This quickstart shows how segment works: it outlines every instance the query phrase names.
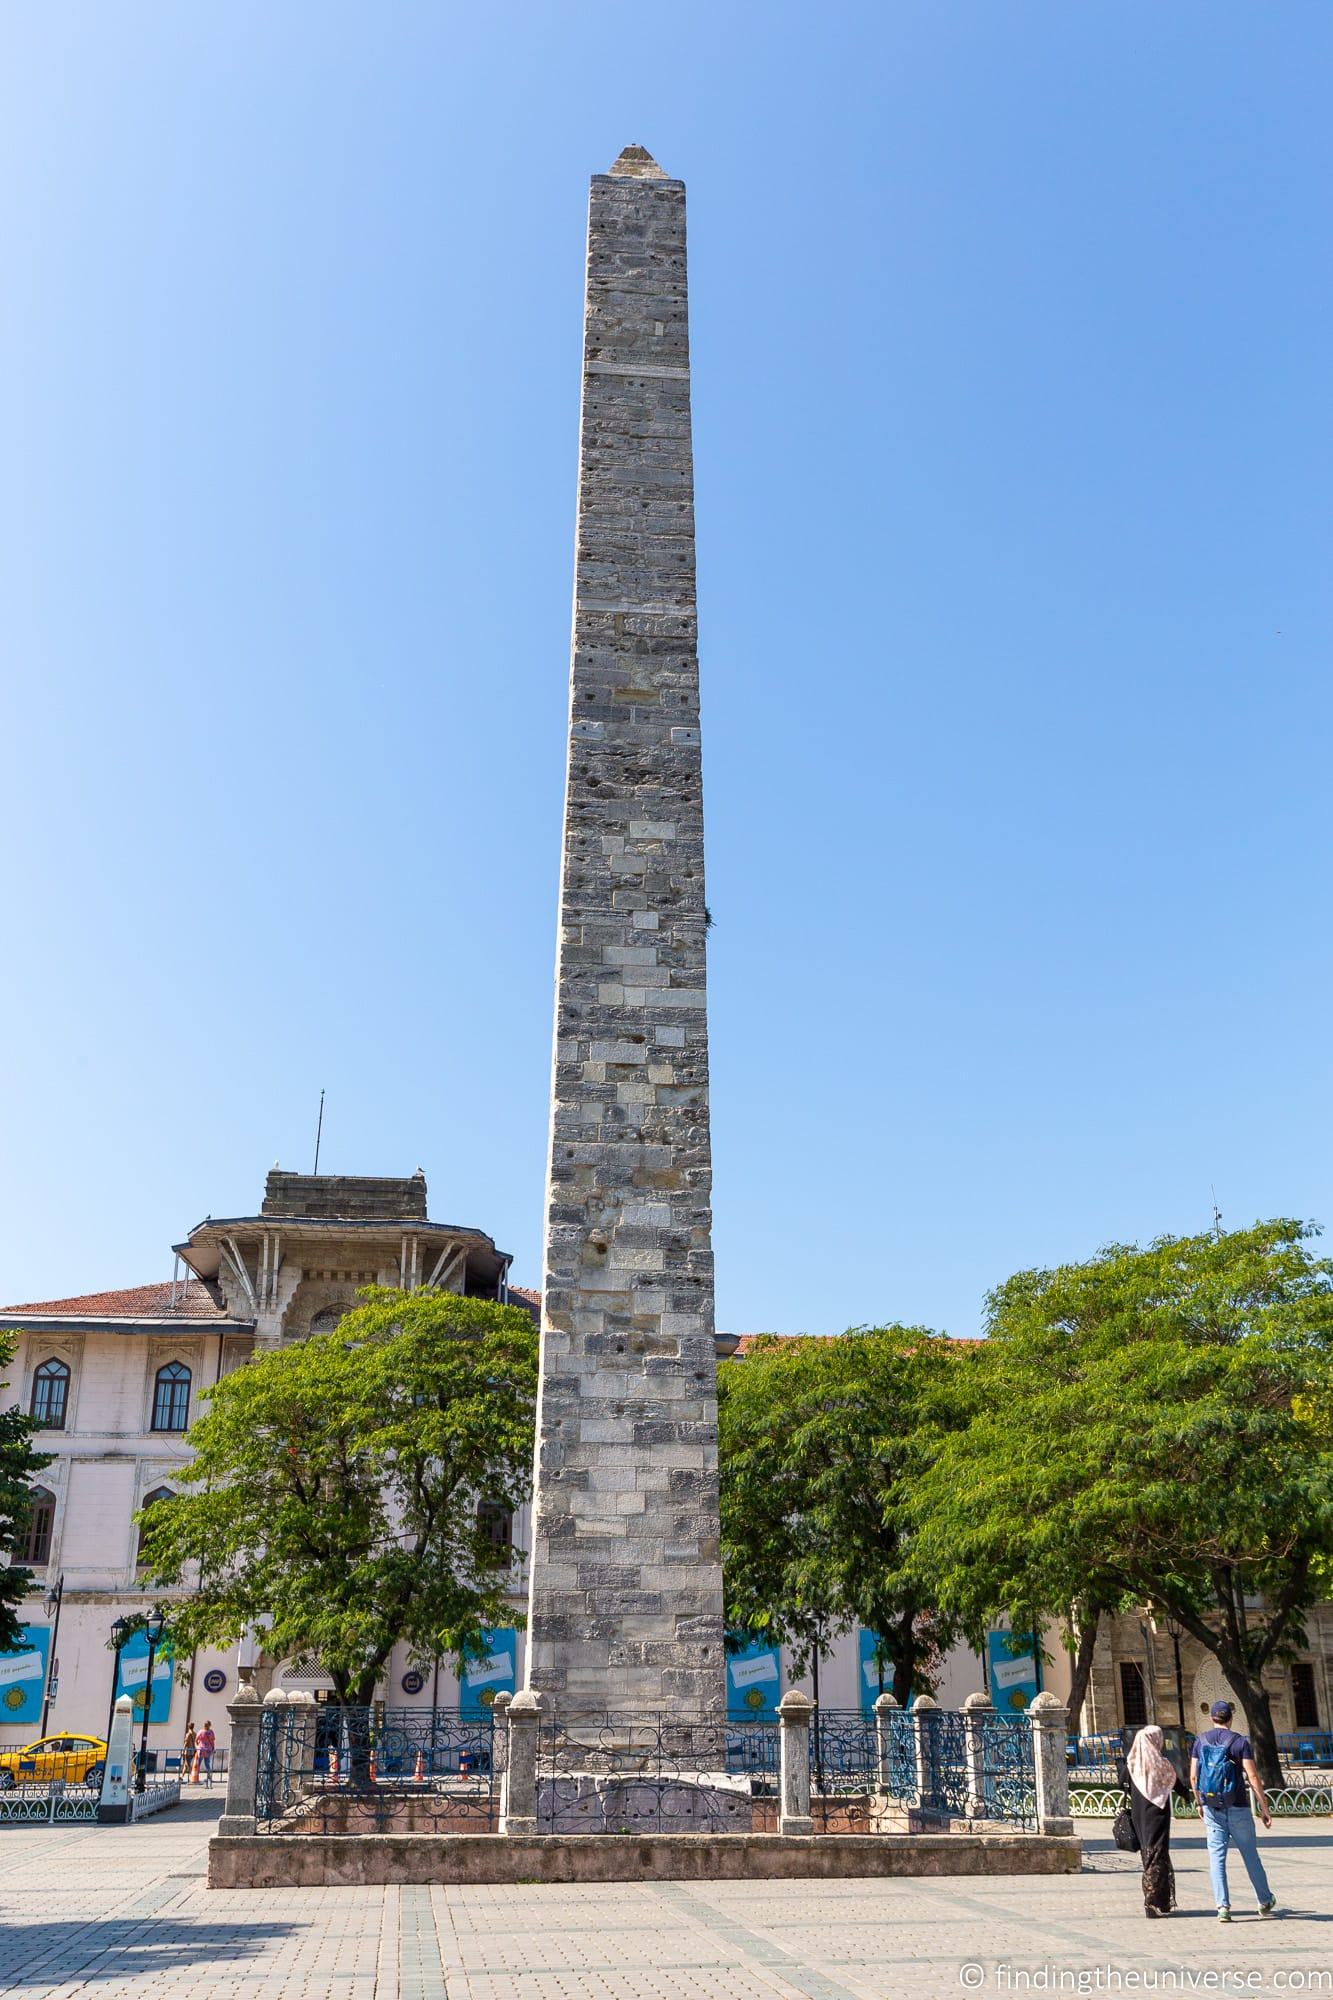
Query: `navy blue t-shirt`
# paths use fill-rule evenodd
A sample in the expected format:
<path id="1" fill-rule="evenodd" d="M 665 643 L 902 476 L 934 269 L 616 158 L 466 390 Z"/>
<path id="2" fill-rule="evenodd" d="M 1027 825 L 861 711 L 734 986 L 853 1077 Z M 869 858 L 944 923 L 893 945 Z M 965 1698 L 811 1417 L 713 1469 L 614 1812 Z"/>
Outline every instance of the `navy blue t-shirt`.
<path id="1" fill-rule="evenodd" d="M 1243 1762 L 1254 1757 L 1249 1739 L 1222 1725 L 1216 1725 L 1198 1736 L 1193 1754 L 1197 1757 L 1198 1746 L 1205 1743 L 1220 1743 L 1226 1748 L 1231 1772 L 1231 1786 L 1226 1800 L 1229 1806 L 1250 1807 L 1250 1792 L 1243 1773 Z"/>

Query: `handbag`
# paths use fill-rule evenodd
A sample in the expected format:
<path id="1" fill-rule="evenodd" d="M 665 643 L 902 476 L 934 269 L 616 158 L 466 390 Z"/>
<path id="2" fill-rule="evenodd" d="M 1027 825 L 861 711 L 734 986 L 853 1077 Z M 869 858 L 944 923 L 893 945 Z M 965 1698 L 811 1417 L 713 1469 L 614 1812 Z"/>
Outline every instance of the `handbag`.
<path id="1" fill-rule="evenodd" d="M 1122 1805 L 1113 1818 L 1112 1827 L 1112 1836 L 1117 1848 L 1127 1852 L 1140 1852 L 1140 1843 L 1128 1805 Z"/>

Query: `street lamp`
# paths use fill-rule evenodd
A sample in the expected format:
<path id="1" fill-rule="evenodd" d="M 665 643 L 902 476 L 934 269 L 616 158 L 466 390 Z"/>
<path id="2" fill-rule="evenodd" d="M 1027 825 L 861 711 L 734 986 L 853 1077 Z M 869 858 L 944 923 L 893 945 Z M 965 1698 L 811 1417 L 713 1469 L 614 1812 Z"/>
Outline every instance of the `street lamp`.
<path id="1" fill-rule="evenodd" d="M 1183 1702 L 1183 1690 L 1180 1643 L 1183 1628 L 1177 1619 L 1169 1616 L 1165 1621 L 1166 1630 L 1172 1641 L 1174 1653 L 1174 1667 L 1177 1699 L 1179 1728 L 1183 1737 L 1185 1730 L 1185 1722 Z"/>
<path id="2" fill-rule="evenodd" d="M 57 1643 L 64 1582 L 63 1573 L 47 1595 L 45 1605 L 47 1616 L 52 1622 L 42 1713 L 41 1736 L 46 1737 L 49 1712 L 52 1696 L 52 1684 L 58 1668 Z"/>
<path id="3" fill-rule="evenodd" d="M 132 1630 L 132 1622 L 121 1616 L 114 1621 L 110 1631 L 114 1650 L 113 1677 L 106 1732 L 106 1741 L 109 1746 L 118 1690 L 121 1656 Z"/>
<path id="4" fill-rule="evenodd" d="M 152 1681 L 155 1652 L 163 1632 L 165 1621 L 160 1611 L 156 1610 L 146 1619 L 144 1628 L 148 1645 L 143 1720 L 138 1771 L 135 1786 L 136 1793 L 143 1793 L 146 1788 L 146 1764 L 148 1731 L 152 1700 Z"/>

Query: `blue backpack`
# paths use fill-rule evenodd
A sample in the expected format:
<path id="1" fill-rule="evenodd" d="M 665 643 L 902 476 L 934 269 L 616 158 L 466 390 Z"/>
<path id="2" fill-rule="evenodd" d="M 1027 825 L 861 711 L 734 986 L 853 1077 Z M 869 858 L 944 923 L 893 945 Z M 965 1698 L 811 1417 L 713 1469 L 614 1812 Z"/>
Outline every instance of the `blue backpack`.
<path id="1" fill-rule="evenodd" d="M 1204 1804 L 1217 1809 L 1227 1806 L 1230 1802 L 1234 1779 L 1233 1762 L 1228 1745 L 1222 1742 L 1199 1739 L 1196 1746 L 1198 1792 Z"/>

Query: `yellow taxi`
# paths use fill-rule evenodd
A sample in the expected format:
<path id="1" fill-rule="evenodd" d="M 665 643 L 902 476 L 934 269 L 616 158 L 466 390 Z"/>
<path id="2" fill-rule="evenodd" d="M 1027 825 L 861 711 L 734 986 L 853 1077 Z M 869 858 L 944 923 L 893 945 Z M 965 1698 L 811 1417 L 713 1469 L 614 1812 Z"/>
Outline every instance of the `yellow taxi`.
<path id="1" fill-rule="evenodd" d="M 79 1785 L 100 1786 L 104 1770 L 107 1745 L 103 1739 L 81 1735 L 60 1734 L 43 1737 L 24 1747 L 0 1749 L 0 1790 L 8 1790 L 23 1784 L 48 1784 L 56 1780 Z"/>

